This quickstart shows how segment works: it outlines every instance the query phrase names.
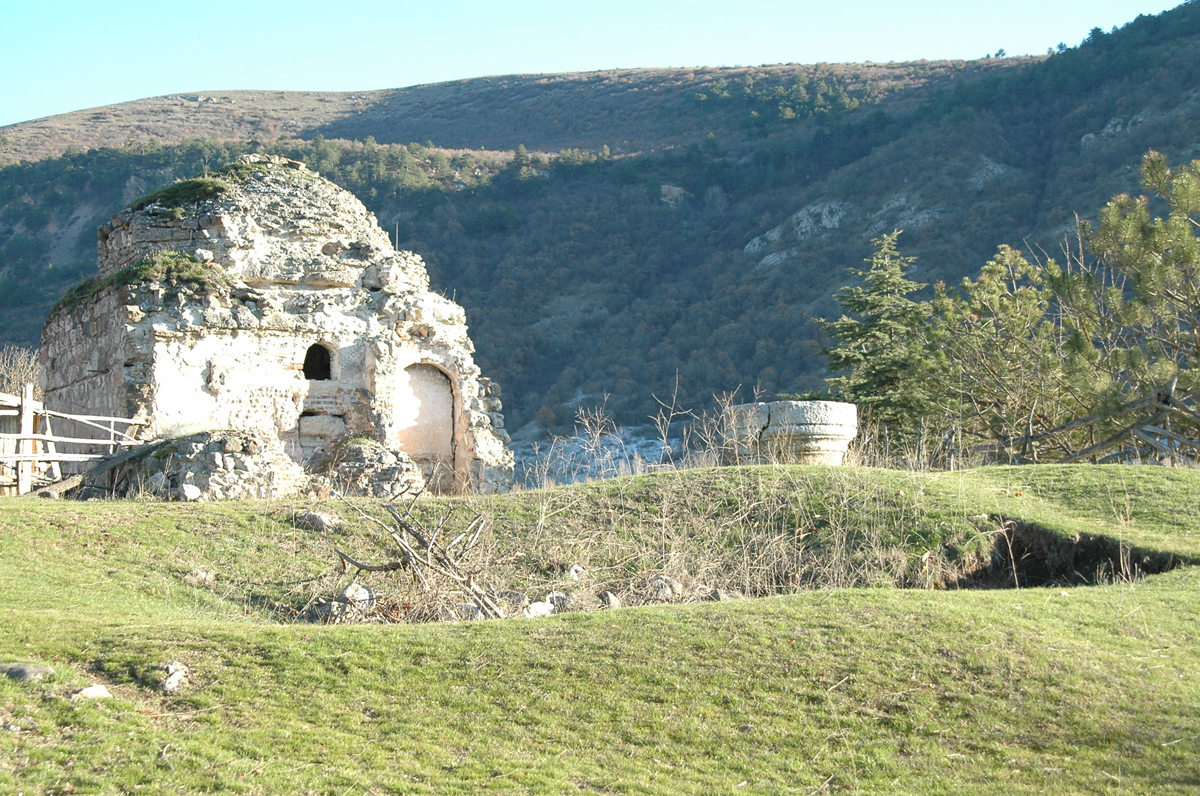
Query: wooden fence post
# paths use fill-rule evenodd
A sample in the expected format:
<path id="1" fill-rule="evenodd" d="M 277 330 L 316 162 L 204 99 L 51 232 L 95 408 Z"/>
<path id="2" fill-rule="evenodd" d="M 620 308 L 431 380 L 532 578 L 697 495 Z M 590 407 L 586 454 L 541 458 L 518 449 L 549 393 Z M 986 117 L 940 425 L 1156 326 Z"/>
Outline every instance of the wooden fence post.
<path id="1" fill-rule="evenodd" d="M 19 410 L 19 436 L 17 450 L 18 454 L 34 454 L 34 442 L 33 438 L 35 421 L 34 388 L 32 384 L 25 384 L 23 388 Z M 25 495 L 32 491 L 32 477 L 35 463 L 31 460 L 19 460 L 17 464 L 17 495 Z"/>
<path id="2" fill-rule="evenodd" d="M 58 481 L 62 480 L 62 470 L 61 465 L 57 457 L 57 443 L 51 440 L 43 442 L 43 452 L 47 453 L 52 455 L 47 459 L 48 471 L 48 475 L 52 481 Z M 42 434 L 48 437 L 53 437 L 53 432 L 50 415 L 44 413 L 40 418 L 41 422 L 40 426 Z"/>

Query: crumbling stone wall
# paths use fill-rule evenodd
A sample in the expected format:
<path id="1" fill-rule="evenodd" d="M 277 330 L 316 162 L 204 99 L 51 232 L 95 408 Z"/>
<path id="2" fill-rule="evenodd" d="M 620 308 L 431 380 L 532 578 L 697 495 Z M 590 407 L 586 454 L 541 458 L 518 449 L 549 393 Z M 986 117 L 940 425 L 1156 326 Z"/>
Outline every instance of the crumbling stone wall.
<path id="1" fill-rule="evenodd" d="M 104 291 L 92 300 L 75 305 L 70 312 L 52 312 L 43 330 L 41 351 L 43 390 L 48 372 L 54 372 L 55 396 L 49 408 L 68 413 L 131 417 L 136 408 L 125 399 L 124 388 L 126 373 L 135 378 L 136 362 L 125 368 L 130 349 L 127 333 L 128 313 L 121 296 L 115 291 Z M 55 425 L 55 432 L 69 436 L 88 435 L 85 428 L 68 429 L 66 423 Z"/>
<path id="2" fill-rule="evenodd" d="M 179 203 L 168 197 L 120 213 L 99 232 L 100 280 L 89 297 L 64 303 L 52 313 L 43 331 L 43 383 L 48 406 L 70 412 L 144 417 L 143 436 L 153 438 L 222 429 L 244 430 L 275 435 L 295 462 L 312 466 L 327 458 L 341 440 L 357 436 L 372 438 L 419 466 L 426 482 L 440 491 L 503 491 L 511 485 L 512 461 L 496 386 L 480 376 L 461 306 L 429 290 L 428 276 L 418 255 L 395 250 L 374 219 L 356 198 L 299 164 L 274 157 L 248 156 L 242 164 L 198 186 L 211 195 Z"/>

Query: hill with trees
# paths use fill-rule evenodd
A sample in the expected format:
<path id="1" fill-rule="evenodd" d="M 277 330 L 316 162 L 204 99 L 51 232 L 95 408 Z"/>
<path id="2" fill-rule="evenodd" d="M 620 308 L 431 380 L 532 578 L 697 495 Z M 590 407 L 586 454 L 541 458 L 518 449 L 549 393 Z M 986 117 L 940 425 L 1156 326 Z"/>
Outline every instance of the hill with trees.
<path id="1" fill-rule="evenodd" d="M 123 205 L 178 178 L 218 168 L 246 150 L 296 157 L 357 194 L 404 246 L 424 255 L 436 287 L 465 305 L 482 366 L 502 384 L 513 428 L 536 419 L 542 428 L 563 428 L 580 407 L 606 403 L 623 423 L 638 423 L 656 410 L 655 395 L 697 407 L 723 391 L 800 392 L 822 386 L 825 375 L 818 318 L 837 315 L 833 295 L 872 254 L 871 240 L 899 229 L 898 253 L 917 258 L 908 276 L 929 285 L 974 275 L 1003 243 L 1036 258 L 1056 253 L 1080 216 L 1091 217 L 1113 194 L 1137 190 L 1142 155 L 1153 147 L 1178 164 L 1200 155 L 1200 7 L 1189 3 L 1036 58 L 993 58 L 973 62 L 752 67 L 499 77 L 365 94 L 239 92 L 148 100 L 0 128 L 0 270 L 0 342 L 34 344 L 49 304 L 95 268 L 95 227 Z"/>

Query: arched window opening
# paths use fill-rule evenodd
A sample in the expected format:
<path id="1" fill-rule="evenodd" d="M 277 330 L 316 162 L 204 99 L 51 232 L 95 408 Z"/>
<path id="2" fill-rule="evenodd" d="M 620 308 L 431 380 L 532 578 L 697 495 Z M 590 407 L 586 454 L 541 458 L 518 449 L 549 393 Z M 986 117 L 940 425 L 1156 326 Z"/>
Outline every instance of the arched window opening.
<path id="1" fill-rule="evenodd" d="M 332 361 L 330 349 L 321 344 L 314 344 L 307 351 L 304 362 L 303 371 L 305 378 L 309 380 L 330 380 L 332 376 Z"/>

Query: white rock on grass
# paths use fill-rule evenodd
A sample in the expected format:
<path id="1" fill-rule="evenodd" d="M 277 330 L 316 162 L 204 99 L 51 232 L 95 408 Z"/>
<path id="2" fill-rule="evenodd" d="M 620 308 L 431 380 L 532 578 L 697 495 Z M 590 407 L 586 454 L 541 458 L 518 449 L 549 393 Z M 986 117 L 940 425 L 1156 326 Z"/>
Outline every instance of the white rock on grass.
<path id="1" fill-rule="evenodd" d="M 351 583 L 344 588 L 339 596 L 339 600 L 363 613 L 367 613 L 375 607 L 376 599 L 372 590 L 364 585 L 357 583 Z"/>
<path id="2" fill-rule="evenodd" d="M 609 609 L 621 608 L 621 603 L 618 597 L 611 591 L 605 591 L 599 595 L 599 598 L 601 605 Z"/>
<path id="3" fill-rule="evenodd" d="M 162 681 L 160 686 L 163 692 L 167 694 L 172 694 L 187 683 L 190 673 L 187 666 L 179 661 L 171 661 L 160 666 L 160 670 L 165 671 L 165 676 Z"/>
<path id="4" fill-rule="evenodd" d="M 509 607 L 519 609 L 529 605 L 531 601 L 528 596 L 521 592 L 512 590 L 502 590 L 496 594 L 496 599 Z"/>
<path id="5" fill-rule="evenodd" d="M 538 618 L 552 616 L 555 612 L 555 606 L 548 602 L 539 601 L 531 603 L 524 608 L 523 615 L 528 618 Z"/>
<path id="6" fill-rule="evenodd" d="M 193 484 L 189 484 L 185 483 L 180 485 L 178 489 L 178 495 L 180 499 L 189 502 L 194 502 L 200 500 L 202 493 L 201 489 L 197 486 Z"/>
<path id="7" fill-rule="evenodd" d="M 6 663 L 0 664 L 0 673 L 19 682 L 30 682 L 39 681 L 55 672 L 51 667 L 41 664 L 17 662 L 19 663 Z"/>
<path id="8" fill-rule="evenodd" d="M 168 492 L 168 480 L 165 474 L 161 472 L 155 472 L 150 475 L 146 483 L 147 489 L 156 496 L 165 496 Z"/>
<path id="9" fill-rule="evenodd" d="M 322 533 L 338 530 L 343 524 L 342 520 L 332 515 L 320 512 L 308 511 L 296 516 L 293 521 L 296 528 L 310 530 Z"/>
<path id="10" fill-rule="evenodd" d="M 648 595 L 654 602 L 667 602 L 672 601 L 682 596 L 684 592 L 683 584 L 678 580 L 665 576 L 660 575 L 653 578 L 648 585 Z"/>
<path id="11" fill-rule="evenodd" d="M 72 702 L 87 699 L 106 699 L 113 696 L 103 684 L 94 684 L 85 688 L 74 691 L 71 695 Z"/>
<path id="12" fill-rule="evenodd" d="M 336 601 L 318 603 L 315 607 L 315 612 L 318 620 L 330 624 L 337 624 L 343 621 L 346 617 L 349 608 L 345 602 Z"/>
<path id="13" fill-rule="evenodd" d="M 216 574 L 210 571 L 203 569 L 197 569 L 184 576 L 184 581 L 191 585 L 198 586 L 209 586 L 213 584 L 217 578 Z"/>

